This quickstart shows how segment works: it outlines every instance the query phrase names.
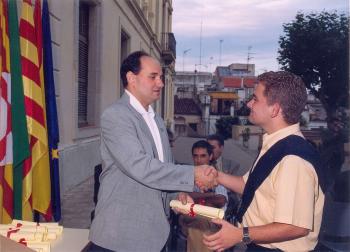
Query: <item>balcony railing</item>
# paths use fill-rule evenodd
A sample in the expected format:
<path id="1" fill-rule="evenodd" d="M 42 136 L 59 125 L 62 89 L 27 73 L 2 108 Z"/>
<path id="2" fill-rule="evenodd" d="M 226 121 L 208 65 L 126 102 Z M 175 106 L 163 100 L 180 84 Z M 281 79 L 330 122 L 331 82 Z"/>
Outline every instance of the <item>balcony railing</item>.
<path id="1" fill-rule="evenodd" d="M 162 36 L 162 52 L 163 58 L 166 64 L 171 64 L 176 58 L 176 42 L 175 37 L 173 33 L 163 33 Z"/>

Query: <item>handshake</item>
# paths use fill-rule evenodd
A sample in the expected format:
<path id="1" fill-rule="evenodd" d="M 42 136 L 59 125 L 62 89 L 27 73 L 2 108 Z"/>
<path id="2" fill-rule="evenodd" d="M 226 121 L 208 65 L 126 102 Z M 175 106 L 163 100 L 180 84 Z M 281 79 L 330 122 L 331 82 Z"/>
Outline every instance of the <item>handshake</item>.
<path id="1" fill-rule="evenodd" d="M 212 166 L 206 165 L 201 165 L 199 166 L 195 166 L 194 173 L 194 178 L 196 186 L 203 192 L 207 190 L 217 186 L 218 184 L 217 179 L 218 173 L 216 169 Z"/>

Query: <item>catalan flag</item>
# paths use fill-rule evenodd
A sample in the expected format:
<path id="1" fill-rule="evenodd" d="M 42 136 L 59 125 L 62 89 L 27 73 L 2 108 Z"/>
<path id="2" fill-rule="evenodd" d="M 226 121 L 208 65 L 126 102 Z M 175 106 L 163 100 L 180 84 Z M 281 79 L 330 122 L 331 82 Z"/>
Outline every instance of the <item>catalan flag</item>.
<path id="1" fill-rule="evenodd" d="M 34 190 L 33 194 L 34 196 L 33 201 L 34 209 L 37 210 L 42 208 L 46 206 L 47 207 L 44 212 L 40 211 L 39 212 L 43 213 L 45 218 L 47 221 L 52 219 L 51 192 L 51 180 L 50 171 L 51 159 L 50 150 L 48 143 L 47 141 L 47 151 L 48 151 L 45 155 L 45 163 L 49 165 L 48 167 L 43 164 L 38 166 L 38 167 L 35 171 L 33 178 L 33 188 Z M 37 40 L 37 44 L 39 64 L 39 72 L 40 80 L 42 88 L 43 101 L 44 101 L 43 105 L 45 118 L 45 124 L 46 134 L 48 134 L 47 117 L 46 110 L 47 112 L 46 103 L 52 101 L 46 101 L 46 88 L 47 84 L 44 79 L 44 55 L 43 40 L 42 17 L 41 12 L 42 14 L 41 1 L 39 0 L 35 0 L 34 19 Z M 55 101 L 56 97 L 48 97 L 48 99 L 52 99 Z M 46 178 L 46 180 L 42 182 L 42 178 Z M 48 194 L 44 192 L 48 192 Z"/>
<path id="2" fill-rule="evenodd" d="M 12 124 L 13 146 L 13 196 L 14 200 L 13 205 L 13 215 L 15 219 L 22 219 L 22 178 L 24 161 L 30 156 L 29 141 L 24 103 L 24 96 L 22 76 L 21 61 L 18 23 L 17 6 L 16 1 L 9 1 L 8 6 L 9 29 L 10 39 L 10 59 L 12 95 Z"/>
<path id="3" fill-rule="evenodd" d="M 17 6 L 16 1 L 0 0 L 0 223 L 9 223 L 13 218 L 27 220 L 33 220 L 33 213 L 40 213 L 48 220 L 52 220 L 52 208 L 55 221 L 59 221 L 61 217 L 58 164 L 58 154 L 57 150 L 59 138 L 56 102 L 53 73 L 51 38 L 48 5 L 47 0 L 43 0 L 43 12 L 41 8 L 41 0 L 22 0 L 20 25 L 18 25 Z M 35 1 L 35 9 L 31 3 Z"/>
<path id="4" fill-rule="evenodd" d="M 22 13 L 19 26 L 23 85 L 25 100 L 25 108 L 28 132 L 30 140 L 30 148 L 31 156 L 24 161 L 23 178 L 22 211 L 22 219 L 27 220 L 33 220 L 33 209 L 43 214 L 47 215 L 50 208 L 50 198 L 51 192 L 49 162 L 48 144 L 46 127 L 45 102 L 44 88 L 41 79 L 40 70 L 42 61 L 39 57 L 43 54 L 37 51 L 43 50 L 38 42 L 37 33 L 34 20 L 34 12 L 32 4 L 30 0 L 23 0 L 22 5 Z"/>
<path id="5" fill-rule="evenodd" d="M 58 121 L 56 101 L 55 88 L 54 78 L 53 71 L 52 48 L 51 43 L 50 20 L 48 4 L 47 0 L 43 0 L 42 21 L 43 45 L 43 53 L 44 73 L 46 101 L 47 126 L 48 134 L 49 151 L 50 155 L 51 181 L 51 203 L 53 216 L 55 221 L 59 221 L 61 218 L 60 193 L 59 174 L 58 146 L 59 138 L 59 134 Z"/>
<path id="6" fill-rule="evenodd" d="M 7 0 L 0 0 L 0 54 L 1 58 L 0 63 L 0 74 L 1 72 L 0 81 L 0 223 L 9 223 L 12 221 L 13 213 L 13 171 L 12 167 L 13 163 L 13 149 L 11 118 L 11 89 L 10 66 L 10 54 L 9 45 L 7 4 Z"/>

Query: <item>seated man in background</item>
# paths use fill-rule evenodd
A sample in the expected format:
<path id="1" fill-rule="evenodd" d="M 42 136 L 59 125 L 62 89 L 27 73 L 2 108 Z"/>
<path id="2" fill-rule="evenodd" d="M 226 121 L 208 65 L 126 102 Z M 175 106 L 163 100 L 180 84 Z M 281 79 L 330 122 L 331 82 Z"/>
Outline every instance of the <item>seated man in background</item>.
<path id="1" fill-rule="evenodd" d="M 240 164 L 235 161 L 231 159 L 224 158 L 222 154 L 223 154 L 224 148 L 224 140 L 222 136 L 214 134 L 215 135 L 209 135 L 207 138 L 208 143 L 212 146 L 213 150 L 212 163 L 212 165 L 214 165 L 218 171 L 221 171 L 227 174 L 234 175 L 244 175 L 242 174 L 236 174 L 239 173 Z"/>
<path id="2" fill-rule="evenodd" d="M 224 145 L 224 139 L 222 136 L 215 134 L 207 136 L 208 143 L 212 146 L 213 152 L 212 156 L 211 163 L 217 170 L 229 175 L 240 176 L 244 175 L 240 169 L 240 164 L 233 160 L 229 159 L 223 157 Z M 235 192 L 228 190 L 227 192 L 228 196 L 228 200 L 227 207 L 225 214 L 225 219 L 233 222 L 239 206 L 240 202 L 240 195 Z"/>
<path id="3" fill-rule="evenodd" d="M 212 224 L 208 219 L 197 217 L 195 218 L 182 215 L 179 220 L 180 225 L 183 233 L 187 235 L 187 252 L 193 252 L 212 251 L 207 248 L 202 242 L 203 238 L 203 233 L 210 233 L 216 231 L 216 225 Z M 213 189 L 203 193 L 201 193 L 199 189 L 193 191 L 195 192 L 188 193 L 196 204 L 202 204 L 208 206 L 219 208 L 226 208 L 227 196 L 227 190 L 223 186 L 219 185 Z M 206 140 L 201 140 L 194 143 L 192 147 L 192 155 L 193 161 L 195 165 L 200 165 L 204 164 L 209 165 L 213 155 L 212 151 L 212 147 Z"/>

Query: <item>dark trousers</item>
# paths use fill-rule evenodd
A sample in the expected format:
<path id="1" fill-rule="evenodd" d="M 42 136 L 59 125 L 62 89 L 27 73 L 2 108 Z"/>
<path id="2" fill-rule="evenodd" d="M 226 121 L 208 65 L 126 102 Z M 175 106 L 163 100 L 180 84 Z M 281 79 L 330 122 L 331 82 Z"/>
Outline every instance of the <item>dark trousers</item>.
<path id="1" fill-rule="evenodd" d="M 277 252 L 282 250 L 276 249 L 272 249 L 257 245 L 258 244 L 251 243 L 247 245 L 247 250 L 245 250 L 249 252 L 260 251 L 273 251 Z"/>
<path id="2" fill-rule="evenodd" d="M 101 247 L 91 242 L 81 251 L 84 252 L 114 252 L 114 251 Z M 166 246 L 164 246 L 164 248 L 160 251 L 162 252 L 166 252 L 167 250 Z"/>
<path id="3" fill-rule="evenodd" d="M 81 251 L 84 252 L 113 252 L 113 251 L 99 246 L 91 242 Z"/>

